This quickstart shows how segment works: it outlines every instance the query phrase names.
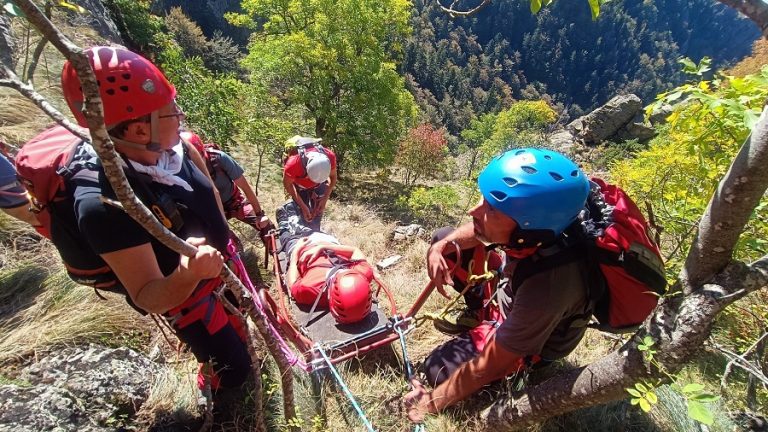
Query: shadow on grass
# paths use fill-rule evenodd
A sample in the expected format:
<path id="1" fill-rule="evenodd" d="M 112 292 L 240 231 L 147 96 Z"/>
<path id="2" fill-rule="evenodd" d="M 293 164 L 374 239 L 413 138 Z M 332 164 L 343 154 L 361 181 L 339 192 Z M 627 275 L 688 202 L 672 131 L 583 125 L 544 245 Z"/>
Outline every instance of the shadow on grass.
<path id="1" fill-rule="evenodd" d="M 0 275 L 0 325 L 5 326 L 12 322 L 16 317 L 33 304 L 38 295 L 43 292 L 43 288 L 42 284 L 49 275 L 49 269 L 36 265 L 27 265 L 22 267 L 3 271 Z"/>
<path id="2" fill-rule="evenodd" d="M 418 222 L 417 217 L 397 204 L 399 197 L 407 195 L 410 189 L 400 182 L 373 174 L 348 174 L 341 177 L 333 193 L 332 198 L 343 203 L 353 203 L 365 206 L 373 210 L 386 222 L 399 222 L 405 224 Z"/>

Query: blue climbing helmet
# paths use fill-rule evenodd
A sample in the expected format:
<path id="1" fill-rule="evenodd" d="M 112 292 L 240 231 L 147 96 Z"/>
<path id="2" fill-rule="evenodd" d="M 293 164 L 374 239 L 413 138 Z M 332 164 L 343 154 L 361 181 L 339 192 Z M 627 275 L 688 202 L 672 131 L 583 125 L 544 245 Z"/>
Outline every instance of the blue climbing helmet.
<path id="1" fill-rule="evenodd" d="M 555 237 L 560 235 L 576 218 L 585 205 L 589 190 L 589 181 L 576 164 L 562 154 L 546 149 L 525 148 L 509 150 L 494 158 L 479 175 L 478 186 L 485 200 L 495 209 L 515 220 L 518 224 L 518 230 L 546 232 L 545 237 Z M 550 234 L 545 230 L 551 231 L 554 235 Z"/>

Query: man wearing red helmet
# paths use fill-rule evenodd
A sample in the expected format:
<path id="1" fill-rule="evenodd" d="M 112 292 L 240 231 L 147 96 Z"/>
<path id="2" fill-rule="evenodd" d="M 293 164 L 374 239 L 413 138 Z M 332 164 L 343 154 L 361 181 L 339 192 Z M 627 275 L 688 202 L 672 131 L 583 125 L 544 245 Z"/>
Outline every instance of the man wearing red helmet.
<path id="1" fill-rule="evenodd" d="M 180 134 L 183 140 L 190 143 L 201 155 L 205 161 L 206 169 L 214 184 L 222 202 L 225 215 L 227 219 L 235 218 L 251 226 L 260 233 L 270 228 L 272 224 L 262 208 L 256 193 L 244 176 L 244 170 L 238 162 L 224 151 L 216 148 L 207 148 L 196 133 L 189 131 L 185 131 Z"/>
<path id="2" fill-rule="evenodd" d="M 158 207 L 175 233 L 198 248 L 194 257 L 181 256 L 161 243 L 123 211 L 102 201 L 101 197 L 116 198 L 90 143 L 83 143 L 81 153 L 90 163 L 70 180 L 74 203 L 72 216 L 77 222 L 80 237 L 101 257 L 117 276 L 134 306 L 145 312 L 161 314 L 170 322 L 179 338 L 187 344 L 200 363 L 213 361 L 217 384 L 224 388 L 239 388 L 251 371 L 250 359 L 238 326 L 212 292 L 223 283 L 219 278 L 228 244 L 228 227 L 217 203 L 211 181 L 190 159 L 190 151 L 180 142 L 179 131 L 184 114 L 175 102 L 176 90 L 150 61 L 124 48 L 96 47 L 86 50 L 98 82 L 104 109 L 104 120 L 110 136 L 122 158 L 126 173 L 137 195 L 145 204 Z M 83 94 L 73 66 L 67 61 L 62 72 L 62 85 L 68 105 L 80 125 L 86 126 L 83 109 Z"/>

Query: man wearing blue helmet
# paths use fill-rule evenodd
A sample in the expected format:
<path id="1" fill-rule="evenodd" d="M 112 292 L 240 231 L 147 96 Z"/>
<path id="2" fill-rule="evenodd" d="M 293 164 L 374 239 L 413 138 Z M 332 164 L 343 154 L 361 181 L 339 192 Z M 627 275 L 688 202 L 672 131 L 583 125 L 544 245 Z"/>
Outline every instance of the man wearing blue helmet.
<path id="1" fill-rule="evenodd" d="M 588 295 L 584 252 L 543 271 L 533 270 L 536 257 L 566 252 L 560 245 L 568 238 L 572 228 L 578 226 L 577 217 L 585 205 L 589 190 L 589 181 L 574 162 L 550 149 L 511 149 L 493 159 L 478 177 L 478 184 L 483 199 L 469 213 L 473 220 L 434 241 L 427 254 L 428 274 L 442 293 L 442 285 L 455 285 L 446 257 L 460 249 L 463 257 L 479 245 L 502 250 L 506 258 L 498 286 L 497 297 L 502 314 L 501 323 L 483 323 L 487 330 L 478 332 L 482 327 L 470 329 L 434 350 L 424 362 L 424 373 L 433 390 L 429 391 L 417 380 L 412 381 L 413 390 L 404 397 L 410 420 L 420 423 L 426 414 L 435 413 L 466 398 L 487 384 L 537 364 L 541 365 L 566 356 L 574 349 L 583 337 L 593 306 Z M 467 305 L 484 303 L 467 299 Z M 573 247 L 567 251 L 573 257 Z"/>

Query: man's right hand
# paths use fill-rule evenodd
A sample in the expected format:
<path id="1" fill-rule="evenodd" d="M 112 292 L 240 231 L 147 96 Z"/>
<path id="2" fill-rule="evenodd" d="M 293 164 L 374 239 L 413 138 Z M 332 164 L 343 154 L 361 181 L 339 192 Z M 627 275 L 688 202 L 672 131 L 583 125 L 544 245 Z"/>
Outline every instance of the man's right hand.
<path id="1" fill-rule="evenodd" d="M 186 241 L 197 248 L 197 252 L 194 257 L 187 257 L 182 255 L 180 265 L 182 269 L 188 271 L 190 276 L 200 280 L 213 278 L 218 276 L 222 269 L 224 262 L 223 256 L 218 250 L 206 244 L 204 238 L 189 237 Z"/>
<path id="2" fill-rule="evenodd" d="M 453 286 L 453 282 L 450 269 L 444 257 L 445 250 L 451 243 L 440 240 L 431 245 L 427 253 L 427 264 L 428 276 L 433 283 L 440 294 L 447 298 L 451 298 L 444 289 L 444 285 L 449 285 Z"/>
<path id="3" fill-rule="evenodd" d="M 310 210 L 307 205 L 300 201 L 299 206 L 302 214 L 305 221 L 309 222 L 313 220 L 314 216 Z"/>

